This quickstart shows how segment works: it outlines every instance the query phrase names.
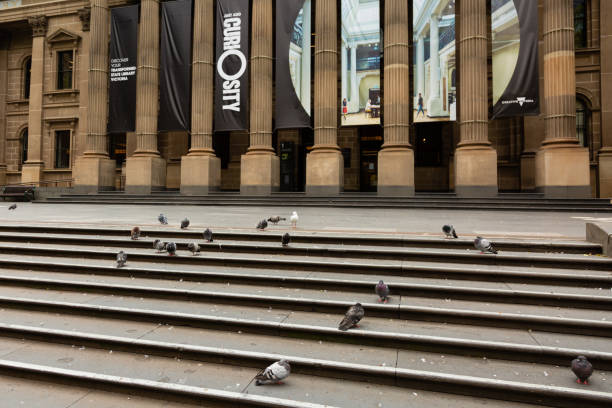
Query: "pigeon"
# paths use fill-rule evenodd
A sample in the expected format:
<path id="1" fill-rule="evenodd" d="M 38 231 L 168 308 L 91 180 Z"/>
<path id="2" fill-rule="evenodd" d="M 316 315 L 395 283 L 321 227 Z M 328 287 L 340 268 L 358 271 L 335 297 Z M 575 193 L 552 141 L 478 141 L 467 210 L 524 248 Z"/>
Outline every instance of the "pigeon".
<path id="1" fill-rule="evenodd" d="M 281 242 L 283 247 L 287 247 L 289 245 L 290 241 L 290 237 L 289 233 L 285 233 L 282 237 L 282 238 Z"/>
<path id="2" fill-rule="evenodd" d="M 497 254 L 498 252 L 493 247 L 491 243 L 491 242 L 486 239 L 479 236 L 474 240 L 474 245 L 477 250 L 481 251 L 481 253 L 488 253 Z"/>
<path id="3" fill-rule="evenodd" d="M 153 244 L 153 248 L 157 250 L 157 253 L 159 253 L 163 252 L 166 248 L 166 243 L 165 243 L 158 239 L 156 239 Z"/>
<path id="4" fill-rule="evenodd" d="M 132 228 L 131 233 L 131 239 L 134 240 L 138 240 L 140 236 L 141 231 L 139 227 L 137 226 L 136 226 Z"/>
<path id="5" fill-rule="evenodd" d="M 576 382 L 580 384 L 588 385 L 588 378 L 592 375 L 593 371 L 593 367 L 591 363 L 590 363 L 585 356 L 578 356 L 576 359 L 572 360 L 571 367 L 572 372 L 576 375 L 577 379 Z"/>
<path id="6" fill-rule="evenodd" d="M 200 248 L 198 244 L 194 242 L 188 244 L 188 248 L 192 253 L 194 256 L 199 255 L 200 255 Z"/>
<path id="7" fill-rule="evenodd" d="M 442 229 L 446 236 L 446 238 L 453 238 L 457 239 L 458 237 L 454 228 L 452 225 L 444 225 Z"/>
<path id="8" fill-rule="evenodd" d="M 262 372 L 255 377 L 255 385 L 257 386 L 276 383 L 277 384 L 282 384 L 282 381 L 290 375 L 291 369 L 289 362 L 285 359 L 281 359 L 281 360 L 274 363 L 269 366 Z"/>
<path id="9" fill-rule="evenodd" d="M 387 303 L 388 302 L 388 298 L 390 291 L 388 285 L 383 282 L 383 280 L 380 280 L 376 286 L 375 289 L 376 294 L 379 296 L 379 302 Z"/>
<path id="10" fill-rule="evenodd" d="M 297 223 L 299 219 L 298 215 L 296 211 L 293 211 L 291 216 L 290 219 L 293 229 L 297 227 Z"/>
<path id="11" fill-rule="evenodd" d="M 166 244 L 166 248 L 165 248 L 168 253 L 169 256 L 175 256 L 177 248 L 176 243 L 172 242 L 169 242 Z"/>
<path id="12" fill-rule="evenodd" d="M 122 251 L 121 251 L 117 254 L 116 259 L 116 263 L 117 261 L 116 267 L 119 268 L 124 267 L 127 261 L 127 254 Z"/>
<path id="13" fill-rule="evenodd" d="M 272 223 L 276 225 L 278 222 L 282 221 L 286 221 L 286 218 L 285 218 L 278 216 L 274 216 L 269 218 L 268 217 L 267 221 Z"/>
<path id="14" fill-rule="evenodd" d="M 190 222 L 188 218 L 186 218 L 182 220 L 180 226 L 181 229 L 185 229 L 189 226 Z"/>
<path id="15" fill-rule="evenodd" d="M 356 304 L 350 307 L 342 320 L 339 325 L 339 330 L 345 331 L 353 327 L 357 326 L 358 322 L 363 318 L 365 313 L 364 309 L 360 303 L 356 303 Z"/>
<path id="16" fill-rule="evenodd" d="M 8 210 L 15 210 L 17 208 L 17 204 L 15 203 L 12 204 L 12 205 L 8 207 Z"/>
<path id="17" fill-rule="evenodd" d="M 262 220 L 258 223 L 256 228 L 259 230 L 265 230 L 268 226 L 268 224 L 266 220 L 264 220 L 266 219 Z"/>
<path id="18" fill-rule="evenodd" d="M 213 242 L 213 235 L 211 230 L 207 228 L 204 232 L 203 235 L 204 240 L 205 240 L 208 242 Z"/>
<path id="19" fill-rule="evenodd" d="M 163 213 L 158 216 L 158 220 L 161 224 L 166 225 L 168 224 L 168 221 L 166 216 Z"/>

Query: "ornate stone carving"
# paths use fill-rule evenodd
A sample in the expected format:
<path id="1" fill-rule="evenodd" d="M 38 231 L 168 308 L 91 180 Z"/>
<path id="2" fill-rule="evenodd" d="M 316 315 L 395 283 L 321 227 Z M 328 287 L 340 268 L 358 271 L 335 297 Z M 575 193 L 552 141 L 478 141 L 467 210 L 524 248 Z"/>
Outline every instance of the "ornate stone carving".
<path id="1" fill-rule="evenodd" d="M 87 33 L 90 29 L 90 27 L 91 7 L 88 6 L 78 10 L 79 19 L 81 20 L 82 27 L 82 31 Z"/>
<path id="2" fill-rule="evenodd" d="M 34 16 L 28 17 L 28 22 L 32 29 L 32 33 L 33 37 L 44 36 L 46 35 L 48 24 L 47 17 L 42 15 L 38 16 Z"/>

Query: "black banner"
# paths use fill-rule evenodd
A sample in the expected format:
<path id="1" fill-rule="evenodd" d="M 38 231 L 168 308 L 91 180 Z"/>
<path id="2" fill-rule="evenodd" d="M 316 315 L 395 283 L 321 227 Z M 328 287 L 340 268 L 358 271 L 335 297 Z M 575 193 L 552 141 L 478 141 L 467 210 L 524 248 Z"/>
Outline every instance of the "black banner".
<path id="1" fill-rule="evenodd" d="M 177 0 L 162 3 L 161 26 L 160 75 L 160 104 L 158 126 L 159 131 L 190 130 L 191 98 L 191 60 L 192 38 L 192 0 Z"/>
<path id="2" fill-rule="evenodd" d="M 539 106 L 538 29 L 538 2 L 531 0 L 513 0 L 520 28 L 520 43 L 518 59 L 510 81 L 499 99 L 492 108 L 492 119 L 503 117 L 531 115 L 536 115 L 540 113 Z M 494 75 L 493 81 L 497 80 Z"/>
<path id="3" fill-rule="evenodd" d="M 311 36 L 311 0 L 276 0 L 276 86 L 275 123 L 277 129 L 311 127 L 311 120 L 309 112 L 311 111 L 310 88 L 311 56 L 310 50 Z"/>
<path id="4" fill-rule="evenodd" d="M 139 5 L 111 8 L 110 63 L 109 110 L 108 133 L 114 133 L 131 132 L 135 130 L 136 86 L 137 57 L 138 47 L 138 27 Z"/>
<path id="5" fill-rule="evenodd" d="M 248 125 L 249 65 L 249 0 L 217 0 L 216 45 L 215 72 L 215 131 L 248 130 Z"/>

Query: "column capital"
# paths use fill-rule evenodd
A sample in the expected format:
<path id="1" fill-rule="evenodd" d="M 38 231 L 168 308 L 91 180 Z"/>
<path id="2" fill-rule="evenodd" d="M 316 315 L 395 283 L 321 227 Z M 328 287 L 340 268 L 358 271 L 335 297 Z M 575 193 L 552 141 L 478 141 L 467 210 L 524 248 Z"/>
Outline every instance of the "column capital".
<path id="1" fill-rule="evenodd" d="M 28 23 L 32 28 L 32 36 L 34 37 L 45 36 L 47 31 L 48 23 L 47 17 L 43 15 L 33 16 L 28 17 Z"/>
<path id="2" fill-rule="evenodd" d="M 78 10 L 78 15 L 81 22 L 83 32 L 87 32 L 91 30 L 90 29 L 91 7 L 87 6 Z"/>

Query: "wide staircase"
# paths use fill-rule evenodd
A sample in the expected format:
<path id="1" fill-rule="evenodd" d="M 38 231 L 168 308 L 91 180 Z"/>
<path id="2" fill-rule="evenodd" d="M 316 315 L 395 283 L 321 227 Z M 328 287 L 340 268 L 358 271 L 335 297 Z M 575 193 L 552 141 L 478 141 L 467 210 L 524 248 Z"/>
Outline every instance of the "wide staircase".
<path id="1" fill-rule="evenodd" d="M 396 237 L 294 232 L 290 247 L 281 247 L 280 238 L 287 228 L 273 227 L 265 232 L 233 230 L 216 231 L 214 243 L 203 243 L 200 230 L 158 227 L 145 230 L 139 241 L 130 240 L 127 228 L 24 226 L 0 226 L 0 387 L 4 391 L 1 406 L 54 407 L 324 407 L 612 407 L 612 259 L 601 256 L 601 247 L 587 242 L 496 240 L 498 255 L 479 254 L 468 239 L 449 240 L 427 237 Z M 282 357 L 290 361 L 292 373 L 283 385 L 255 386 L 254 377 L 263 368 Z M 576 384 L 568 365 L 578 355 L 585 355 L 596 368 L 588 386 Z M 365 316 L 358 327 L 345 332 L 336 329 L 346 310 L 357 301 L 365 307 Z M 178 256 L 156 253 L 151 244 L 155 238 L 178 243 Z M 392 289 L 389 303 L 378 303 L 373 286 L 382 278 Z M 119 249 L 128 253 L 127 266 L 117 269 L 114 260 Z M 202 255 L 193 257 L 185 246 L 194 241 L 201 243 Z"/>
<path id="2" fill-rule="evenodd" d="M 269 196 L 247 196 L 234 192 L 220 192 L 199 196 L 182 195 L 177 191 L 161 191 L 146 195 L 132 194 L 117 191 L 115 192 L 101 192 L 97 194 L 85 194 L 67 193 L 36 201 L 42 203 L 98 204 L 107 205 L 118 204 L 122 205 L 129 204 L 162 205 L 160 206 L 177 205 L 223 206 L 231 205 L 248 206 L 336 207 L 353 208 L 412 208 L 435 209 L 471 209 L 513 211 L 519 210 L 530 211 L 600 212 L 612 212 L 612 203 L 610 199 L 560 199 L 546 198 L 541 194 L 518 193 L 502 193 L 495 197 L 483 198 L 460 198 L 451 193 L 419 193 L 413 197 L 380 197 L 373 193 L 345 193 L 335 196 L 324 197 L 308 196 L 303 193 L 274 193 Z"/>

